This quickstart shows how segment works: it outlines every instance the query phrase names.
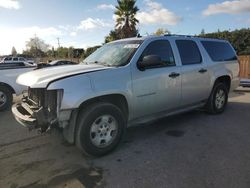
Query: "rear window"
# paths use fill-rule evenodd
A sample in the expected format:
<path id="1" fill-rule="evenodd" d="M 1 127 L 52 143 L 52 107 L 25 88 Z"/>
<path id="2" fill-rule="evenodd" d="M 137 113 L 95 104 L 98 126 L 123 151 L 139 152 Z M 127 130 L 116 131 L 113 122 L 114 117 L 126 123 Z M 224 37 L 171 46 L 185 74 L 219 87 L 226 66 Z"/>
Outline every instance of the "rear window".
<path id="1" fill-rule="evenodd" d="M 196 43 L 194 41 L 190 40 L 176 40 L 176 44 L 180 55 L 181 59 L 183 65 L 198 64 L 202 62 L 202 58 L 198 47 Z"/>
<path id="2" fill-rule="evenodd" d="M 222 61 L 226 61 L 237 60 L 237 59 L 236 55 L 233 49 L 230 45 L 229 43 L 216 41 L 201 41 L 202 44 L 206 50 L 212 60 L 215 61 L 219 62 Z"/>

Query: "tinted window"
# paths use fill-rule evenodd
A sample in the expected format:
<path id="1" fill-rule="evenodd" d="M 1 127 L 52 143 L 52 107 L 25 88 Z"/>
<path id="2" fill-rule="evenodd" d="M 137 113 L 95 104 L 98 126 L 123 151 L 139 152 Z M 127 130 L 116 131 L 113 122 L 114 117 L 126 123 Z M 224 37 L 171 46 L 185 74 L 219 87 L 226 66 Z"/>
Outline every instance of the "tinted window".
<path id="1" fill-rule="evenodd" d="M 227 43 L 226 42 L 210 41 L 203 41 L 201 42 L 204 47 L 212 60 L 215 61 L 224 61 L 237 60 L 237 58 L 234 51 L 231 46 Z"/>
<path id="2" fill-rule="evenodd" d="M 20 61 L 25 61 L 25 59 L 23 58 L 19 58 Z"/>
<path id="3" fill-rule="evenodd" d="M 18 58 L 13 58 L 13 61 L 18 61 Z"/>
<path id="4" fill-rule="evenodd" d="M 176 40 L 176 44 L 180 55 L 181 59 L 183 65 L 196 64 L 201 63 L 202 61 L 201 55 L 199 49 L 197 45 L 194 41 L 188 40 Z"/>
<path id="5" fill-rule="evenodd" d="M 162 62 L 167 66 L 171 66 L 175 65 L 174 57 L 173 54 L 169 41 L 163 40 L 157 40 L 159 41 L 154 41 L 148 45 L 146 49 L 144 51 L 140 59 L 140 60 L 144 59 L 142 58 L 149 55 L 158 55 L 161 59 Z"/>
<path id="6" fill-rule="evenodd" d="M 3 60 L 7 61 L 11 61 L 13 59 L 11 57 L 7 57 Z"/>

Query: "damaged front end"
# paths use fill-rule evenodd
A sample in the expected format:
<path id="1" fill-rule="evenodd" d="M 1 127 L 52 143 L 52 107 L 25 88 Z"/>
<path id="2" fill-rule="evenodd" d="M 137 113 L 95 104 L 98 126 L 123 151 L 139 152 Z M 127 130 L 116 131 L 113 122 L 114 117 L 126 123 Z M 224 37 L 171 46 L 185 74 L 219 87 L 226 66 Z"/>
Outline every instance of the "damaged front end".
<path id="1" fill-rule="evenodd" d="M 29 88 L 28 93 L 23 96 L 21 103 L 16 103 L 18 104 L 13 105 L 12 110 L 16 120 L 23 125 L 31 130 L 34 129 L 40 129 L 41 132 L 46 132 L 50 127 L 58 122 L 59 111 L 63 94 L 63 90 L 47 90 L 44 88 Z"/>

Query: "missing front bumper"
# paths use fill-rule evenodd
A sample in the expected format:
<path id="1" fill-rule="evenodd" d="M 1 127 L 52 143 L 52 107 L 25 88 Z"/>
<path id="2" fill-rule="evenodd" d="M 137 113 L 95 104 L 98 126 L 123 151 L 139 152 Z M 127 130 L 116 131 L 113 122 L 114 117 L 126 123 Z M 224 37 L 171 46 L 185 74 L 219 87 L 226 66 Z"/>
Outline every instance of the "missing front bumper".
<path id="1" fill-rule="evenodd" d="M 35 109 L 35 110 L 30 108 L 26 103 L 17 103 L 19 104 L 14 104 L 12 107 L 12 112 L 16 120 L 22 125 L 30 130 L 35 129 L 41 129 L 41 132 L 45 132 L 50 126 L 50 124 L 44 114 L 44 112 L 43 108 Z"/>
<path id="2" fill-rule="evenodd" d="M 35 128 L 37 123 L 36 124 L 36 119 L 31 116 L 31 114 L 27 114 L 27 112 L 20 104 L 16 104 L 12 106 L 12 112 L 16 120 L 22 125 L 26 127 L 30 130 Z M 26 114 L 22 113 L 25 112 L 26 112 Z"/>

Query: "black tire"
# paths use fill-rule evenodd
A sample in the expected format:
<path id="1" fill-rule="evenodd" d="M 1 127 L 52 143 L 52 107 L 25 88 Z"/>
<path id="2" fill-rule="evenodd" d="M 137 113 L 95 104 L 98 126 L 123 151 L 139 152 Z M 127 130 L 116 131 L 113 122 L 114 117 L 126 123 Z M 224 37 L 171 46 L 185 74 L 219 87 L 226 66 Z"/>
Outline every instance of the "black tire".
<path id="1" fill-rule="evenodd" d="M 108 103 L 100 102 L 102 103 L 97 103 L 90 106 L 84 110 L 81 111 L 78 116 L 76 138 L 76 143 L 77 147 L 81 149 L 84 153 L 93 156 L 102 156 L 112 151 L 118 145 L 121 140 L 125 130 L 126 125 L 126 121 L 124 116 L 121 110 L 116 106 L 112 104 Z M 113 120 L 116 126 L 117 130 L 105 130 L 103 123 L 105 121 L 101 118 L 105 117 L 112 118 L 107 121 Z M 107 146 L 96 146 L 93 140 L 96 137 L 100 139 L 102 132 L 104 137 L 101 144 L 107 144 Z M 90 131 L 93 126 L 98 126 L 98 133 Z M 109 143 L 105 143 L 106 141 L 107 135 L 113 138 Z M 103 129 L 101 129 L 101 125 L 103 125 Z M 106 131 L 106 135 L 105 132 Z"/>
<path id="2" fill-rule="evenodd" d="M 220 82 L 216 82 L 211 93 L 206 105 L 206 109 L 208 113 L 213 114 L 217 114 L 221 113 L 225 110 L 228 100 L 228 92 L 229 92 L 227 87 L 224 83 Z M 217 102 L 217 97 L 215 96 L 219 95 L 219 92 L 223 92 L 224 94 L 224 103 L 223 101 L 219 102 Z"/>
<path id="3" fill-rule="evenodd" d="M 2 111 L 8 109 L 9 109 L 12 104 L 13 99 L 13 95 L 11 91 L 8 87 L 4 86 L 1 86 L 0 84 L 0 111 Z"/>

